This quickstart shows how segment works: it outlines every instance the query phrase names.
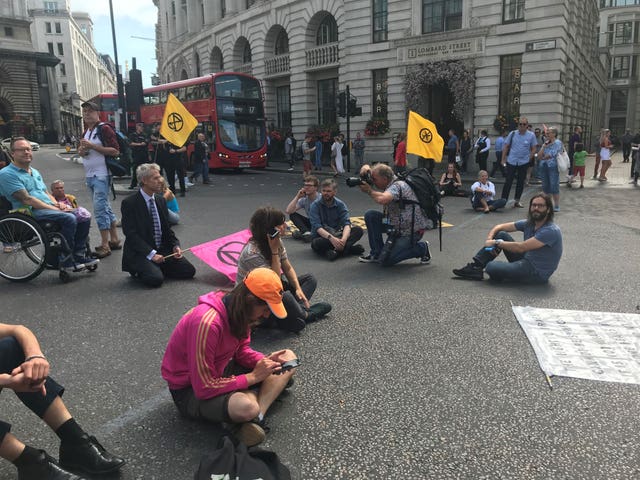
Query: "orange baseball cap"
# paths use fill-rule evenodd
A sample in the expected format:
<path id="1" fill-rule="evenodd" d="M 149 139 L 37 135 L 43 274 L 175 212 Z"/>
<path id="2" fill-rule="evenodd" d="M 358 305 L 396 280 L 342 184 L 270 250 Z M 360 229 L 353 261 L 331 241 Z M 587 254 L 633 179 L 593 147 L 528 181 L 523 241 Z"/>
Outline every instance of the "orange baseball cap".
<path id="1" fill-rule="evenodd" d="M 270 309 L 275 316 L 282 319 L 287 317 L 287 312 L 282 302 L 283 286 L 280 278 L 272 269 L 260 267 L 253 270 L 244 278 L 244 283 L 251 292 L 254 295 L 267 303 Z"/>

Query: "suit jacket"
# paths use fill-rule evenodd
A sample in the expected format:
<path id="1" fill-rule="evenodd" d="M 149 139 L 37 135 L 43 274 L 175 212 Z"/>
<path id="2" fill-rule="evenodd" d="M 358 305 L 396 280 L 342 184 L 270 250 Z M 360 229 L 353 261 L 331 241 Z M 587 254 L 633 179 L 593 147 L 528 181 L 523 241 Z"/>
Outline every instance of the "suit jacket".
<path id="1" fill-rule="evenodd" d="M 129 271 L 133 259 L 141 257 L 146 258 L 150 251 L 156 249 L 161 256 L 173 253 L 174 247 L 179 246 L 179 242 L 168 222 L 168 211 L 165 199 L 160 195 L 154 194 L 156 206 L 159 215 L 162 232 L 161 244 L 159 248 L 155 248 L 153 221 L 144 198 L 140 192 L 136 192 L 123 200 L 121 205 L 122 221 L 122 229 L 125 236 L 125 240 L 123 249 L 122 266 L 123 271 Z"/>

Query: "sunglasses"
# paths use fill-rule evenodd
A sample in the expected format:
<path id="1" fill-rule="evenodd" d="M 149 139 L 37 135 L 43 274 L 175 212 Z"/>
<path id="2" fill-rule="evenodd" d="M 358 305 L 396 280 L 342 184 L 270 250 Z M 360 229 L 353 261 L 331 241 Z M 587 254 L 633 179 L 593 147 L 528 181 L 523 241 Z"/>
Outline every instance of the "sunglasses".
<path id="1" fill-rule="evenodd" d="M 519 126 L 526 126 L 529 124 L 525 123 L 518 123 Z"/>

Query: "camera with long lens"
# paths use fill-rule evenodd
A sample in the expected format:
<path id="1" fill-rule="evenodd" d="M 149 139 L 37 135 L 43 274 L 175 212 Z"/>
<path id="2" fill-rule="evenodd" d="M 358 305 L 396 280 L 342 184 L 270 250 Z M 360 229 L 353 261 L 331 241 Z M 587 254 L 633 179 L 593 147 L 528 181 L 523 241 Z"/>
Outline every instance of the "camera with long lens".
<path id="1" fill-rule="evenodd" d="M 354 187 L 365 184 L 373 185 L 373 180 L 372 180 L 370 172 L 366 172 L 366 173 L 357 177 L 350 177 L 346 179 L 346 185 L 349 187 Z"/>

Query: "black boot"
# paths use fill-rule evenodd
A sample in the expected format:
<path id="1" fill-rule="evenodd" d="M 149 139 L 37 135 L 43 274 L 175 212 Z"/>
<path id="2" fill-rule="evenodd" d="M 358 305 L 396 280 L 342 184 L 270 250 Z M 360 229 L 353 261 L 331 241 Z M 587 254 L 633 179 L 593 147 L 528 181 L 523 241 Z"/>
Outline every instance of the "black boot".
<path id="1" fill-rule="evenodd" d="M 84 434 L 78 441 L 72 442 L 61 442 L 59 455 L 60 459 L 60 464 L 71 470 L 76 470 L 91 474 L 103 474 L 113 472 L 121 468 L 126 462 L 124 459 L 107 452 L 105 448 L 99 443 L 95 437 Z"/>
<path id="2" fill-rule="evenodd" d="M 18 480 L 87 480 L 83 477 L 80 477 L 61 468 L 54 458 L 50 456 L 43 450 L 39 450 L 39 454 L 35 461 L 31 463 L 18 466 Z"/>

